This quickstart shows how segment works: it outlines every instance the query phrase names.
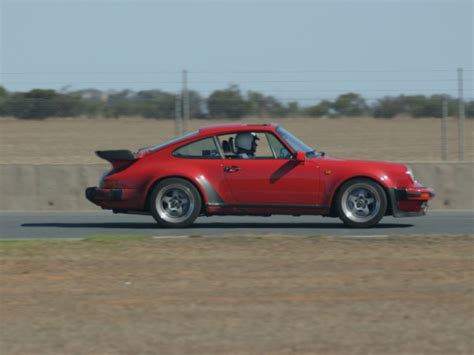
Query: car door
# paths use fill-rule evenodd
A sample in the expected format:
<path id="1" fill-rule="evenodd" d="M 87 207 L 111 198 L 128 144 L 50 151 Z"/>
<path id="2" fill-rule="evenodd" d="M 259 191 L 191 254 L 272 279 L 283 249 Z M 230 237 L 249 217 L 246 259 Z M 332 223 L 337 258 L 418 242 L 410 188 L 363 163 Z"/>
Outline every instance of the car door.
<path id="1" fill-rule="evenodd" d="M 270 205 L 280 207 L 306 205 L 316 205 L 318 201 L 318 166 L 309 160 L 305 162 L 298 162 L 292 158 L 284 144 L 271 132 L 255 132 L 260 138 L 255 157 L 244 159 L 226 157 L 224 161 L 224 174 L 230 188 L 235 203 L 239 205 Z"/>

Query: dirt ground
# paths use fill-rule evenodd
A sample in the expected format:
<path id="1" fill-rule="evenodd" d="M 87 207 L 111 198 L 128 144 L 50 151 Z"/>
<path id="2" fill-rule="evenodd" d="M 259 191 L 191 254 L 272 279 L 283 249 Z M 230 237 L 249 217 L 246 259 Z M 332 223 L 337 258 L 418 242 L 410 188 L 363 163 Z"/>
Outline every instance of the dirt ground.
<path id="1" fill-rule="evenodd" d="M 474 236 L 399 237 L 355 239 L 323 237 L 237 237 L 215 238 L 195 236 L 179 239 L 123 238 L 95 238 L 83 241 L 0 242 L 1 279 L 0 290 L 1 331 L 0 336 L 0 353 L 5 354 L 234 354 L 314 354 L 472 354 L 474 350 Z"/>
<path id="2" fill-rule="evenodd" d="M 32 121 L 3 118 L 0 122 L 0 164 L 78 164 L 99 163 L 103 162 L 93 154 L 96 149 L 117 149 L 121 148 L 134 149 L 163 142 L 175 136 L 173 121 L 137 118 L 109 119 L 90 119 L 84 118 L 50 119 L 43 121 Z M 188 131 L 207 125 L 235 122 L 240 123 L 259 123 L 271 121 L 279 123 L 316 149 L 338 157 L 364 159 L 374 159 L 400 161 L 441 161 L 440 134 L 440 119 L 424 119 L 398 118 L 389 120 L 366 118 L 345 118 L 335 119 L 289 118 L 280 120 L 270 119 L 250 119 L 234 121 L 216 120 L 191 120 Z M 457 160 L 458 148 L 458 139 L 457 122 L 455 118 L 449 118 L 448 140 L 449 160 Z M 474 161 L 474 120 L 465 120 L 465 160 Z"/>

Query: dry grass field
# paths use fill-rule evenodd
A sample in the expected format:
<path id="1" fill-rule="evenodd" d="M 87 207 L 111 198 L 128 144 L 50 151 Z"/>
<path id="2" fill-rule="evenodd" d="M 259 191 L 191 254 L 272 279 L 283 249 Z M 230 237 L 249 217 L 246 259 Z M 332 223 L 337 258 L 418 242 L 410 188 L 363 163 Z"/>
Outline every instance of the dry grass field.
<path id="1" fill-rule="evenodd" d="M 323 237 L 235 237 L 217 238 L 195 236 L 190 238 L 167 239 L 103 237 L 80 241 L 29 241 L 0 243 L 1 283 L 0 314 L 1 318 L 0 353 L 8 354 L 290 354 L 472 354 L 474 350 L 474 270 L 473 266 L 474 236 L 401 237 L 354 239 Z"/>
<path id="2" fill-rule="evenodd" d="M 0 122 L 0 164 L 73 164 L 102 163 L 94 154 L 94 150 L 123 148 L 136 149 L 166 141 L 174 136 L 174 122 L 170 120 L 158 120 L 138 118 L 108 119 L 69 118 L 65 119 L 49 119 L 42 121 L 31 121 L 2 118 Z M 223 120 L 194 120 L 189 123 L 188 131 L 207 125 L 235 122 L 240 123 L 256 123 L 273 121 L 279 123 L 311 145 L 333 156 L 345 158 L 374 159 L 400 161 L 441 161 L 440 144 L 440 119 L 423 119 L 399 118 L 388 120 L 378 120 L 370 118 L 349 118 L 333 119 L 289 118 L 287 119 L 248 119 L 235 121 Z M 465 159 L 474 161 L 474 120 L 465 120 Z M 449 124 L 449 160 L 457 160 L 457 120 L 450 117 Z"/>

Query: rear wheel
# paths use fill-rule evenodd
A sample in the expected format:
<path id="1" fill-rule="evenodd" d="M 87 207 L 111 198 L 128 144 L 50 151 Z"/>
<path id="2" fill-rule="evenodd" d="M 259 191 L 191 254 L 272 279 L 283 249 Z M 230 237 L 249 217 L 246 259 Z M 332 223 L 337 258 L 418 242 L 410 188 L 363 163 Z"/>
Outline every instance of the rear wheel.
<path id="1" fill-rule="evenodd" d="M 168 228 L 182 228 L 191 225 L 200 214 L 201 204 L 201 197 L 195 186 L 186 180 L 178 178 L 171 178 L 162 181 L 156 185 L 151 194 L 150 199 L 150 211 L 157 222 L 160 226 Z"/>
<path id="2" fill-rule="evenodd" d="M 348 226 L 356 228 L 369 228 L 374 226 L 382 219 L 386 212 L 387 206 L 387 197 L 382 187 L 377 183 L 371 180 L 362 178 L 348 181 L 340 189 L 336 198 L 336 209 L 341 220 Z"/>

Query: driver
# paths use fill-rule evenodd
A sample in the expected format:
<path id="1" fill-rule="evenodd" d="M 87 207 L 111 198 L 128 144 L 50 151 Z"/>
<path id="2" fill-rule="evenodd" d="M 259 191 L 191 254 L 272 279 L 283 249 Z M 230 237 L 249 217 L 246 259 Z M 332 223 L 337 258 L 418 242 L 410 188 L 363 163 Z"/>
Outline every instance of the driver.
<path id="1" fill-rule="evenodd" d="M 235 144 L 237 149 L 237 155 L 241 158 L 247 159 L 250 158 L 255 157 L 255 153 L 258 145 L 257 142 L 259 139 L 255 133 L 250 132 L 237 133 L 235 140 Z"/>

